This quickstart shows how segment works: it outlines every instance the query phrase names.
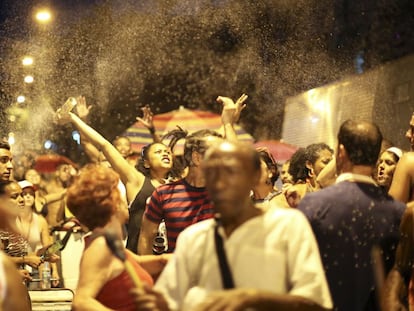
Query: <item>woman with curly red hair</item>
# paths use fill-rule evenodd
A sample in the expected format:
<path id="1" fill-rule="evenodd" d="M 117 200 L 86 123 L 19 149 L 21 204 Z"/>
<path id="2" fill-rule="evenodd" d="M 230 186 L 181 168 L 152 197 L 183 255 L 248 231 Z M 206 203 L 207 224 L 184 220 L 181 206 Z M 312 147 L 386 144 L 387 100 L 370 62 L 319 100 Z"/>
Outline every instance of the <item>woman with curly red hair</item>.
<path id="1" fill-rule="evenodd" d="M 80 266 L 79 282 L 73 302 L 73 310 L 101 310 L 111 309 L 128 311 L 137 310 L 137 305 L 130 293 L 131 289 L 135 288 L 134 282 L 126 270 L 123 262 L 115 257 L 108 246 L 105 237 L 105 232 L 111 232 L 119 239 L 123 239 L 123 224 L 128 220 L 128 211 L 126 202 L 122 197 L 118 188 L 119 177 L 112 169 L 94 164 L 90 164 L 81 169 L 80 173 L 67 191 L 67 205 L 71 212 L 77 217 L 81 224 L 90 230 L 91 234 L 85 237 L 85 247 Z M 124 248 L 126 259 L 133 268 L 136 275 L 147 286 L 151 287 L 153 283 L 152 275 L 159 274 L 166 262 L 166 256 L 139 256 Z"/>

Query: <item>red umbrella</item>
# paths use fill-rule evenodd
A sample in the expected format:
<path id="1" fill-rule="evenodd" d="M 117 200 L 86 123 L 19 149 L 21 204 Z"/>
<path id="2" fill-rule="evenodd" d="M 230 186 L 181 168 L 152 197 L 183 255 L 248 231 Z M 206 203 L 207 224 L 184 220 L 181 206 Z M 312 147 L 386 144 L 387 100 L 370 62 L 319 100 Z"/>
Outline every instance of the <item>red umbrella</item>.
<path id="1" fill-rule="evenodd" d="M 76 168 L 77 168 L 77 164 L 76 164 L 68 158 L 62 155 L 56 154 L 43 154 L 45 155 L 40 155 L 36 157 L 34 169 L 40 173 L 48 173 L 56 171 L 57 167 L 62 164 L 67 164 L 71 165 Z"/>
<path id="2" fill-rule="evenodd" d="M 161 136 L 172 130 L 177 129 L 177 125 L 191 133 L 203 129 L 207 129 L 218 130 L 221 125 L 221 115 L 207 111 L 186 109 L 181 105 L 180 108 L 163 114 L 154 115 L 153 120 L 154 126 L 156 130 Z M 133 149 L 138 152 L 140 151 L 142 147 L 152 142 L 152 138 L 148 131 L 140 122 L 136 122 L 125 131 L 124 135 L 129 137 L 131 141 Z M 237 124 L 235 127 L 239 140 L 252 142 L 253 140 L 252 136 L 246 132 Z M 178 148 L 178 153 L 182 153 L 183 139 L 177 143 L 176 150 L 176 154 Z"/>
<path id="3" fill-rule="evenodd" d="M 255 143 L 255 147 L 267 147 L 267 148 L 277 162 L 284 162 L 290 158 L 298 149 L 298 147 L 284 142 L 279 140 L 263 140 Z"/>

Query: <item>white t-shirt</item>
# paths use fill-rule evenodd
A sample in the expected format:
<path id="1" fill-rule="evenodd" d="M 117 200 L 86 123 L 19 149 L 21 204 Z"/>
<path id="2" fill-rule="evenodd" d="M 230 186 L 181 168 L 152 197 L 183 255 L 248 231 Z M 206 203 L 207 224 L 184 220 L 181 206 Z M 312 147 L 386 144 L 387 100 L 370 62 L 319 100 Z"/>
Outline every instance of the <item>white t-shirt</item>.
<path id="1" fill-rule="evenodd" d="M 307 298 L 326 308 L 332 308 L 332 303 L 317 244 L 310 226 L 304 215 L 299 210 L 279 208 L 274 209 L 260 216 L 250 219 L 235 230 L 228 239 L 222 232 L 224 247 L 236 288 L 251 288 L 273 292 L 277 294 L 290 294 Z M 178 237 L 177 246 L 173 257 L 169 262 L 154 287 L 164 294 L 172 310 L 193 310 L 196 305 L 202 302 L 210 292 L 222 289 L 221 277 L 214 242 L 214 233 L 215 219 L 210 219 L 193 225 L 184 230 Z"/>

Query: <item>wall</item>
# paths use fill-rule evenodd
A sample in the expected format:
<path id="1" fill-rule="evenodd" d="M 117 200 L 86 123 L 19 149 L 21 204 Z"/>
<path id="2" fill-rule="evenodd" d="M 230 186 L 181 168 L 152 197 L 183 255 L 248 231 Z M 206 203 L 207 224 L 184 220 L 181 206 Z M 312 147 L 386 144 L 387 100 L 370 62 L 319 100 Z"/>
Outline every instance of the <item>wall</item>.
<path id="1" fill-rule="evenodd" d="M 286 142 L 302 147 L 306 146 L 311 143 L 326 142 L 332 147 L 336 147 L 336 134 L 341 123 L 349 118 L 373 121 L 379 125 L 385 137 L 390 140 L 396 145 L 406 149 L 410 148 L 404 137 L 411 115 L 414 110 L 414 84 L 413 80 L 414 64 L 414 54 L 362 74 L 353 76 L 325 86 L 317 88 L 287 99 L 286 101 L 282 134 L 282 139 Z"/>

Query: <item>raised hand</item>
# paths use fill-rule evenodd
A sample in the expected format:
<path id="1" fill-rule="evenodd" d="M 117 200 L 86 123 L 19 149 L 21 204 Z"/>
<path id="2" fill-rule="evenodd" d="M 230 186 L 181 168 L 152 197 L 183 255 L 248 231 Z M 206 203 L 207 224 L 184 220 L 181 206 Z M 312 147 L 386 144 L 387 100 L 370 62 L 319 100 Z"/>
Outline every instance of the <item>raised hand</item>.
<path id="1" fill-rule="evenodd" d="M 63 124 L 71 122 L 70 121 L 70 114 L 72 110 L 77 104 L 77 100 L 73 97 L 69 97 L 65 103 L 58 109 L 57 110 L 54 116 L 54 122 L 59 124 Z"/>
<path id="2" fill-rule="evenodd" d="M 248 97 L 249 96 L 243 93 L 237 100 L 235 104 L 236 108 L 236 111 L 234 117 L 234 123 L 236 123 L 239 121 L 240 115 L 242 110 L 246 108 L 246 104 L 244 103 Z"/>
<path id="3" fill-rule="evenodd" d="M 147 128 L 150 129 L 154 129 L 153 118 L 153 114 L 149 106 L 150 105 L 146 105 L 142 107 L 141 108 L 141 109 L 143 113 L 143 117 L 136 117 L 136 120 L 142 124 Z"/>
<path id="4" fill-rule="evenodd" d="M 92 107 L 92 105 L 87 106 L 85 97 L 83 96 L 79 96 L 78 98 L 77 96 L 77 101 L 76 112 L 80 119 L 81 118 L 82 120 L 86 120 L 89 114 Z"/>
<path id="5" fill-rule="evenodd" d="M 237 122 L 239 120 L 241 111 L 246 107 L 245 100 L 249 97 L 245 94 L 242 94 L 235 103 L 231 98 L 222 96 L 218 96 L 217 101 L 223 105 L 223 108 L 221 116 L 222 116 L 222 120 L 223 124 L 233 124 Z"/>

